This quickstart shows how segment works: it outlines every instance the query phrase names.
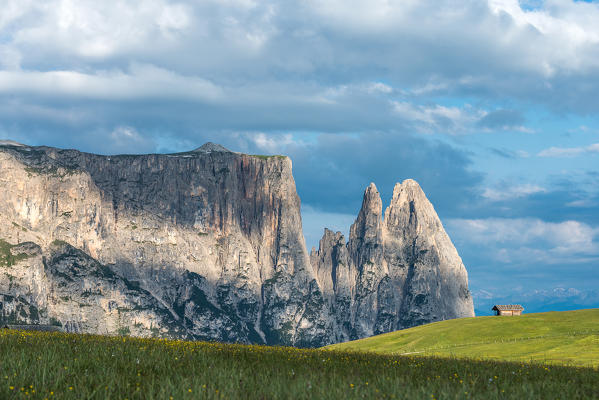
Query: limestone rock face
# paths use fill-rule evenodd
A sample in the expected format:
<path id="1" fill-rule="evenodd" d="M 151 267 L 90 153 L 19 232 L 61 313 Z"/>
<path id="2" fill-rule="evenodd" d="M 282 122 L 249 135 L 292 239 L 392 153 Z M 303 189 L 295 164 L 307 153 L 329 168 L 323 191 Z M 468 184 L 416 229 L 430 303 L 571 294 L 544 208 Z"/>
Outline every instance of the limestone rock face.
<path id="1" fill-rule="evenodd" d="M 348 243 L 342 235 L 326 229 L 318 251 L 307 252 L 302 231 L 300 204 L 287 156 L 254 156 L 232 152 L 212 142 L 188 153 L 104 156 L 47 147 L 32 147 L 6 141 L 0 143 L 0 322 L 56 324 L 71 332 L 135 335 L 315 347 L 442 319 L 472 315 L 472 301 L 468 292 L 466 271 L 427 198 L 413 180 L 396 186 L 393 199 L 383 218 L 381 200 L 374 183 L 367 188 L 361 210 L 351 229 Z"/>
<path id="2" fill-rule="evenodd" d="M 318 251 L 310 255 L 322 285 L 324 296 L 328 299 L 335 324 L 336 340 L 354 339 L 445 319 L 474 316 L 472 299 L 468 287 L 467 273 L 462 261 L 442 225 L 433 207 L 418 184 L 411 179 L 395 185 L 392 201 L 382 217 L 382 203 L 375 185 L 371 184 L 365 191 L 362 207 L 355 222 L 351 227 L 349 240 L 346 244 L 341 234 L 326 230 Z M 345 279 L 338 279 L 339 271 L 343 271 Z"/>
<path id="3" fill-rule="evenodd" d="M 0 237 L 6 261 L 0 268 L 0 294 L 5 316 L 24 314 L 31 320 L 55 321 L 80 332 L 115 333 L 126 331 L 141 336 L 156 335 L 241 342 L 313 346 L 331 342 L 332 328 L 329 315 L 306 249 L 301 226 L 300 205 L 291 171 L 291 160 L 283 156 L 265 157 L 233 153 L 218 145 L 207 144 L 193 152 L 167 155 L 105 156 L 45 147 L 18 146 L 8 143 L 0 147 Z M 22 242 L 28 242 L 36 256 L 25 255 Z"/>

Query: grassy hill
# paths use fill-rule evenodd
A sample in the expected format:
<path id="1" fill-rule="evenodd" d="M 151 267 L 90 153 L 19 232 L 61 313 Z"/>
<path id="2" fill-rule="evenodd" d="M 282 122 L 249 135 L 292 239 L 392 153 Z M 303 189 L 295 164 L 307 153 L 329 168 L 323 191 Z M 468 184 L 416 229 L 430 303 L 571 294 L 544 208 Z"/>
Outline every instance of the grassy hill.
<path id="1" fill-rule="evenodd" d="M 590 399 L 599 398 L 599 371 L 588 368 L 409 356 L 393 356 L 381 354 L 214 343 L 69 334 L 50 332 L 28 332 L 0 329 L 0 399 L 264 399 L 463 399 Z"/>
<path id="2" fill-rule="evenodd" d="M 513 317 L 500 317 L 492 316 L 457 319 L 433 323 L 421 326 L 327 347 L 328 349 L 341 350 L 366 351 L 389 354 L 402 354 L 501 360 L 512 361 L 529 361 L 580 366 L 599 367 L 599 309 L 529 314 Z"/>

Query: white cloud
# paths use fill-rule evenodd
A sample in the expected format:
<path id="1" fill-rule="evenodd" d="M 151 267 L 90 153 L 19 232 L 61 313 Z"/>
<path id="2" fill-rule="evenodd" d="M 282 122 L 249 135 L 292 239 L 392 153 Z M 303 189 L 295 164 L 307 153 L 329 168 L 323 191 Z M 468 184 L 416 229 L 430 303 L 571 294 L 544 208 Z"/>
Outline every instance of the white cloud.
<path id="1" fill-rule="evenodd" d="M 2 6 L 2 11 L 0 14 L 0 30 L 4 29 L 32 11 L 35 1 L 33 0 L 4 0 Z"/>
<path id="2" fill-rule="evenodd" d="M 599 7 L 595 4 L 558 0 L 547 0 L 544 7 L 526 11 L 522 9 L 517 0 L 489 0 L 490 7 L 497 16 L 503 12 L 509 14 L 521 29 L 532 27 L 542 34 L 544 46 L 539 52 L 543 57 L 538 64 L 542 72 L 549 77 L 559 70 L 576 70 L 592 68 L 596 68 L 599 64 L 596 58 L 587 53 L 585 49 L 592 50 L 599 42 L 599 29 L 596 23 L 599 13 Z M 560 48 L 560 52 L 550 52 L 550 43 L 556 48 Z"/>
<path id="3" fill-rule="evenodd" d="M 599 153 L 599 143 L 595 143 L 590 145 L 581 147 L 561 148 L 563 147 L 552 147 L 545 149 L 538 153 L 538 157 L 570 157 L 577 156 L 582 154 L 586 154 Z"/>
<path id="4" fill-rule="evenodd" d="M 16 49 L 12 47 L 4 45 L 0 45 L 0 66 L 2 69 L 13 70 L 19 69 L 21 64 L 22 56 L 20 52 Z"/>
<path id="5" fill-rule="evenodd" d="M 578 199 L 580 200 L 575 200 L 564 204 L 568 207 L 579 208 L 590 208 L 597 207 L 598 203 L 597 202 L 590 199 Z"/>
<path id="6" fill-rule="evenodd" d="M 130 149 L 135 149 L 135 153 L 142 153 L 155 151 L 156 145 L 154 141 L 143 136 L 134 128 L 127 126 L 118 126 L 109 134 L 107 143 L 103 144 L 101 149 L 98 149 L 103 152 L 108 152 L 114 154 L 130 152 Z"/>
<path id="7" fill-rule="evenodd" d="M 483 193 L 482 196 L 492 201 L 501 201 L 515 199 L 530 196 L 528 195 L 539 193 L 544 193 L 548 191 L 540 186 L 532 184 L 523 184 L 521 185 L 509 185 L 511 186 L 504 185 L 500 189 L 490 188 L 486 188 Z"/>
<path id="8" fill-rule="evenodd" d="M 128 51 L 139 50 L 145 46 L 160 47 L 162 39 L 170 39 L 175 32 L 184 30 L 190 25 L 189 10 L 187 5 L 161 0 L 141 0 L 133 3 L 122 0 L 103 2 L 87 0 L 51 0 L 32 2 L 27 12 L 32 16 L 14 33 L 14 41 L 17 45 L 43 47 L 86 58 L 105 58 Z"/>
<path id="9" fill-rule="evenodd" d="M 393 88 L 381 82 L 373 82 L 368 86 L 367 90 L 371 93 L 381 93 L 388 94 L 393 92 Z"/>
<path id="10" fill-rule="evenodd" d="M 599 229 L 578 221 L 550 222 L 532 218 L 489 218 L 487 219 L 451 219 L 447 221 L 448 228 L 452 231 L 459 241 L 478 245 L 495 260 L 505 263 L 520 262 L 542 262 L 548 264 L 586 262 L 592 259 L 599 259 Z"/>
<path id="11" fill-rule="evenodd" d="M 474 108 L 467 104 L 463 108 L 455 107 L 448 107 L 437 104 L 429 106 L 415 104 L 404 101 L 392 101 L 391 103 L 396 114 L 406 121 L 413 122 L 420 131 L 428 133 L 433 132 L 458 133 L 459 134 L 471 132 L 473 125 L 486 115 L 486 111 Z"/>
<path id="12" fill-rule="evenodd" d="M 280 154 L 285 152 L 284 150 L 286 146 L 296 143 L 296 141 L 291 134 L 279 134 L 281 135 L 273 134 L 258 133 L 254 134 L 249 134 L 247 135 L 257 148 L 261 150 L 270 154 Z"/>
<path id="13" fill-rule="evenodd" d="M 483 106 L 447 105 L 427 96 L 473 94 L 475 103 L 489 107 L 487 102 L 475 102 L 478 95 L 534 98 L 540 102 L 566 98 L 580 106 L 597 108 L 593 102 L 585 101 L 570 84 L 583 80 L 591 93 L 599 65 L 598 5 L 566 1 L 546 1 L 544 6 L 524 11 L 516 0 L 369 1 L 311 0 L 291 7 L 287 2 L 226 1 L 116 0 L 108 2 L 85 0 L 7 0 L 0 17 L 0 33 L 3 39 L 0 51 L 0 92 L 37 100 L 31 95 L 88 97 L 109 100 L 148 98 L 214 100 L 226 95 L 225 105 L 247 104 L 259 108 L 256 119 L 267 123 L 280 116 L 268 112 L 274 107 L 286 108 L 287 114 L 306 114 L 305 104 L 329 106 L 321 117 L 337 131 L 347 131 L 348 126 L 359 128 L 357 122 L 373 129 L 402 126 L 419 131 L 456 134 L 476 132 L 471 127 L 487 114 Z M 222 121 L 229 120 L 236 110 L 222 109 Z M 508 125 L 511 130 L 527 131 L 522 125 Z M 504 129 L 484 126 L 477 131 Z"/>
<path id="14" fill-rule="evenodd" d="M 524 11 L 516 0 L 489 0 L 488 4 L 480 0 L 402 1 L 308 1 L 292 7 L 285 2 L 221 1 L 190 2 L 186 1 L 152 0 L 99 2 L 91 0 L 48 0 L 42 1 L 8 0 L 0 18 L 0 28 L 16 25 L 8 35 L 14 45 L 38 50 L 27 55 L 30 59 L 61 53 L 76 57 L 105 60 L 116 56 L 141 57 L 140 63 L 155 63 L 161 54 L 169 54 L 173 48 L 186 59 L 184 64 L 211 66 L 218 65 L 239 71 L 248 66 L 250 71 L 260 67 L 289 69 L 323 67 L 331 71 L 336 67 L 361 67 L 366 62 L 388 69 L 422 71 L 425 84 L 415 85 L 414 92 L 434 90 L 448 86 L 439 56 L 451 68 L 462 63 L 460 75 L 451 74 L 451 80 L 469 84 L 498 70 L 540 73 L 544 78 L 562 72 L 587 71 L 598 66 L 596 45 L 599 41 L 599 7 L 595 4 L 562 0 L 547 1 L 542 8 Z M 223 65 L 238 58 L 240 52 L 251 56 L 250 65 Z M 487 66 L 493 62 L 492 68 L 471 70 L 470 66 Z M 432 66 L 437 66 L 437 73 L 430 74 Z"/>
<path id="15" fill-rule="evenodd" d="M 91 98 L 113 100 L 148 98 L 177 99 L 193 99 L 207 101 L 216 101 L 223 96 L 222 89 L 207 80 L 193 76 L 182 76 L 173 72 L 150 65 L 139 65 L 132 65 L 127 73 L 119 70 L 99 71 L 92 73 L 84 73 L 72 71 L 51 71 L 47 72 L 27 71 L 0 71 L 0 93 L 13 93 L 17 92 L 56 97 L 70 96 L 80 98 Z"/>

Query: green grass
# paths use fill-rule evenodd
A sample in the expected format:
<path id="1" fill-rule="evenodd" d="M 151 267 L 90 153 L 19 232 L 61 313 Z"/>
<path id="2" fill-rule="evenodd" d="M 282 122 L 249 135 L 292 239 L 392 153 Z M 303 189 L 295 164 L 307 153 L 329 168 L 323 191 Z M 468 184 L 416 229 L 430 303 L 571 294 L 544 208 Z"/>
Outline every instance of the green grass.
<path id="1" fill-rule="evenodd" d="M 0 238 L 0 267 L 11 267 L 16 263 L 20 261 L 28 258 L 28 255 L 24 253 L 20 253 L 15 255 L 12 254 L 11 249 L 16 245 L 12 245 L 4 240 Z"/>
<path id="2" fill-rule="evenodd" d="M 249 156 L 257 158 L 264 160 L 269 160 L 267 159 L 273 158 L 282 159 L 287 157 L 283 155 L 249 155 Z"/>
<path id="3" fill-rule="evenodd" d="M 333 345 L 327 348 L 339 350 L 365 351 L 390 354 L 403 354 L 408 353 L 419 355 L 515 361 L 529 361 L 556 364 L 599 367 L 599 309 L 541 313 L 510 317 L 498 317 L 494 316 L 457 319 L 433 323 L 350 342 Z"/>
<path id="4" fill-rule="evenodd" d="M 0 399 L 46 398 L 69 399 L 232 399 L 348 399 L 371 398 L 426 399 L 457 399 L 466 398 L 489 399 L 552 399 L 599 398 L 599 372 L 595 369 L 500 362 L 384 355 L 366 353 L 209 343 L 68 334 L 52 332 L 26 332 L 0 330 Z"/>

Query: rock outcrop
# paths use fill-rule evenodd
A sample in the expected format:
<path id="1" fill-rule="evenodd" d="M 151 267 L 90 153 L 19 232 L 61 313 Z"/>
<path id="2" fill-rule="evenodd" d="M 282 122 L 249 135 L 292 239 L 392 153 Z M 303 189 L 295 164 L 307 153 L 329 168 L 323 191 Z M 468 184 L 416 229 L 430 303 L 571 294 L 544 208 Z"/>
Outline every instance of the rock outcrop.
<path id="1" fill-rule="evenodd" d="M 341 234 L 326 230 L 317 254 L 308 255 L 302 232 L 300 204 L 291 171 L 291 160 L 283 156 L 254 156 L 232 152 L 212 142 L 188 153 L 104 156 L 47 147 L 32 147 L 4 141 L 0 145 L 0 320 L 7 322 L 58 324 L 68 331 L 303 346 L 317 346 L 440 319 L 472 314 L 465 269 L 430 205 L 418 187 L 400 185 L 383 223 L 381 200 L 373 184 L 367 189 L 361 213 L 352 228 L 348 245 Z"/>
<path id="2" fill-rule="evenodd" d="M 433 207 L 418 184 L 411 179 L 395 185 L 392 201 L 382 217 L 382 202 L 375 185 L 371 184 L 365 191 L 362 207 L 355 222 L 351 227 L 349 240 L 346 244 L 341 232 L 334 233 L 326 229 L 318 250 L 312 252 L 311 258 L 333 317 L 338 340 L 349 340 L 445 319 L 474 316 L 472 299 L 468 287 L 467 273 L 462 261 L 442 225 Z"/>
<path id="3" fill-rule="evenodd" d="M 16 298 L 13 309 L 34 306 L 47 318 L 77 327 L 77 331 L 111 333 L 128 330 L 136 335 L 165 334 L 177 337 L 259 343 L 317 346 L 331 341 L 332 333 L 328 313 L 306 250 L 301 227 L 300 205 L 291 171 L 291 159 L 281 156 L 266 157 L 233 153 L 220 146 L 209 143 L 192 152 L 166 155 L 103 156 L 53 148 L 6 145 L 0 147 L 0 238 L 4 240 L 6 251 L 15 251 L 13 245 L 30 241 L 39 255 L 0 265 L 0 295 Z M 102 267 L 115 275 L 114 282 L 93 272 Z M 55 241 L 66 243 L 72 247 L 55 247 Z M 110 317 L 114 311 L 119 315 L 118 323 Z M 65 270 L 79 270 L 73 277 Z M 95 280 L 101 285 L 97 290 L 91 282 Z M 153 314 L 141 313 L 146 309 L 153 309 Z M 70 254 L 78 248 L 77 258 Z"/>

